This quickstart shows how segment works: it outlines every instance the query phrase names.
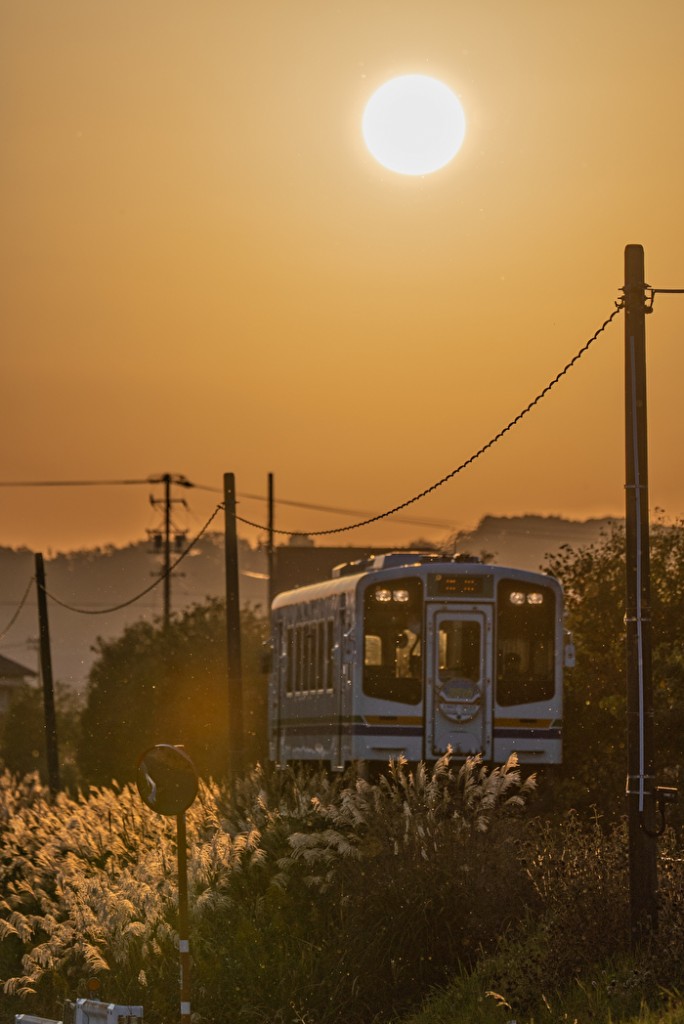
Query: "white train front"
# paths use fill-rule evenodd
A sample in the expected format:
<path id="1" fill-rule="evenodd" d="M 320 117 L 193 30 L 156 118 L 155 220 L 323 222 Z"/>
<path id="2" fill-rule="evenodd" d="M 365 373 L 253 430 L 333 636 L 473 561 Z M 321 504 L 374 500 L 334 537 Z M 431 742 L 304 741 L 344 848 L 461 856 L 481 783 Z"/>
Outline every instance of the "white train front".
<path id="1" fill-rule="evenodd" d="M 450 747 L 457 758 L 480 753 L 487 762 L 503 763 L 514 750 L 522 763 L 558 764 L 562 756 L 563 667 L 572 663 L 572 646 L 564 641 L 562 590 L 557 581 L 546 575 L 465 560 L 403 551 L 336 567 L 330 580 L 279 594 L 272 605 L 273 664 L 269 687 L 269 756 L 273 762 L 319 761 L 338 771 L 352 761 L 385 762 L 402 754 L 411 762 L 436 760 Z"/>

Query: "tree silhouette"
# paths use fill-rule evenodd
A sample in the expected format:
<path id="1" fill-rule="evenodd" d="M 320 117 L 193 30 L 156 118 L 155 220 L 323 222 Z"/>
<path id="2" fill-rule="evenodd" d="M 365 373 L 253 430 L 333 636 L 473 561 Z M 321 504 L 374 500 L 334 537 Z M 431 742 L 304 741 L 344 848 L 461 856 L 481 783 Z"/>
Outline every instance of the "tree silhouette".
<path id="1" fill-rule="evenodd" d="M 625 603 L 625 528 L 617 524 L 599 543 L 577 549 L 566 546 L 548 560 L 549 569 L 562 581 L 566 596 L 566 624 L 572 630 L 577 650 L 577 666 L 566 675 L 563 772 L 565 798 L 576 806 L 596 804 L 602 811 L 624 813 L 624 804 L 615 798 L 623 795 L 627 770 L 626 736 Z M 657 784 L 677 785 L 684 765 L 684 748 L 681 737 L 684 733 L 684 521 L 667 524 L 661 516 L 651 527 L 651 592 L 653 695 Z"/>
<path id="2" fill-rule="evenodd" d="M 97 658 L 90 672 L 87 703 L 82 716 L 78 758 L 83 778 L 92 784 L 108 784 L 114 779 L 122 783 L 133 779 L 138 758 L 151 746 L 161 743 L 182 744 L 203 777 L 220 777 L 226 772 L 228 704 L 225 603 L 213 597 L 172 619 L 167 630 L 159 623 L 136 622 L 114 641 L 97 640 Z M 266 748 L 266 678 L 260 671 L 263 646 L 267 631 L 266 623 L 256 610 L 248 608 L 241 612 L 246 765 L 255 763 Z"/>

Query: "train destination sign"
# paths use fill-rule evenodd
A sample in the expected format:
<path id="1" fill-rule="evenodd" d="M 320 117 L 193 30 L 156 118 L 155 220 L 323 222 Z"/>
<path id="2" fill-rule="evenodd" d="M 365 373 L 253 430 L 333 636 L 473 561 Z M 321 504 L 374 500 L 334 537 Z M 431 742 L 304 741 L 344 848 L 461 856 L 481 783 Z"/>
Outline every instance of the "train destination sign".
<path id="1" fill-rule="evenodd" d="M 428 573 L 428 596 L 433 597 L 478 597 L 489 598 L 493 597 L 493 574 L 452 574 L 447 573 Z"/>

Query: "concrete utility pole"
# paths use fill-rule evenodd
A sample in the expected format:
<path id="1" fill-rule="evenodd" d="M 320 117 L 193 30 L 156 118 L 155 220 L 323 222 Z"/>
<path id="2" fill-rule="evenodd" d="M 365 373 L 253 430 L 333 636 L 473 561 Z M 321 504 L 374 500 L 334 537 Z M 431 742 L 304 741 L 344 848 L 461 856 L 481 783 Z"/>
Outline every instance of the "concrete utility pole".
<path id="1" fill-rule="evenodd" d="M 171 528 L 171 475 L 167 473 L 163 476 L 164 488 L 164 512 L 163 569 L 164 574 L 163 587 L 163 620 L 164 630 L 168 629 L 170 622 L 171 598 L 171 574 L 170 570 L 171 560 L 171 542 L 170 538 Z"/>
<path id="2" fill-rule="evenodd" d="M 171 562 L 172 544 L 171 540 L 172 526 L 172 505 L 177 504 L 187 505 L 184 499 L 172 499 L 170 488 L 174 485 L 188 488 L 194 486 L 184 475 L 166 473 L 158 477 L 150 477 L 148 482 L 163 484 L 164 488 L 164 499 L 157 499 L 151 495 L 150 504 L 154 507 L 161 505 L 163 509 L 163 529 L 161 535 L 155 531 L 150 531 L 159 542 L 162 554 L 163 598 L 163 628 L 168 630 L 171 614 Z M 185 533 L 179 533 L 176 538 L 183 537 Z"/>
<path id="3" fill-rule="evenodd" d="M 35 571 L 39 625 L 41 675 L 43 690 L 48 780 L 50 792 L 53 798 L 61 789 L 53 682 L 50 641 L 45 583 L 44 563 L 42 554 L 35 554 Z"/>
<path id="4" fill-rule="evenodd" d="M 645 336 L 646 292 L 643 246 L 627 245 L 625 251 L 625 410 L 626 442 L 626 631 L 628 754 L 627 799 L 632 940 L 638 942 L 657 926 L 657 881 L 655 813 L 655 781 L 651 661 L 650 549 L 649 532 Z"/>

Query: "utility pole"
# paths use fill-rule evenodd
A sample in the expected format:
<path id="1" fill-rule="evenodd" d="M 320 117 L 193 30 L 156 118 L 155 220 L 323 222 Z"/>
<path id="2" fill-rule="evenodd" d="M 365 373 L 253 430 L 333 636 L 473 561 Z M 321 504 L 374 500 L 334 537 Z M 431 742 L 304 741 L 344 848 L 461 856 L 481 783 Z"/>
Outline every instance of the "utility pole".
<path id="1" fill-rule="evenodd" d="M 171 574 L 170 570 L 171 560 L 170 554 L 171 550 L 170 534 L 171 530 L 171 475 L 167 473 L 163 475 L 164 489 L 164 525 L 163 570 L 164 574 L 163 585 L 163 626 L 166 631 L 170 623 L 171 601 Z"/>
<path id="2" fill-rule="evenodd" d="M 39 623 L 41 678 L 43 689 L 48 782 L 51 795 L 53 799 L 61 789 L 53 682 L 50 641 L 45 583 L 44 563 L 42 554 L 38 553 L 35 556 L 35 570 Z"/>
<path id="3" fill-rule="evenodd" d="M 646 291 L 643 246 L 629 244 L 625 249 L 625 405 L 626 451 L 626 634 L 628 758 L 627 795 L 631 922 L 632 940 L 636 944 L 657 926 L 657 881 L 655 815 L 655 783 L 651 659 L 650 548 L 649 531 L 645 335 Z"/>
<path id="4" fill-rule="evenodd" d="M 270 619 L 270 609 L 275 593 L 275 551 L 274 498 L 274 473 L 268 473 L 268 540 L 267 544 L 268 572 L 268 613 Z"/>
<path id="5" fill-rule="evenodd" d="M 187 487 L 195 486 L 182 475 L 166 473 L 158 477 L 150 477 L 148 482 L 164 484 L 164 497 L 160 501 L 150 494 L 150 504 L 154 507 L 161 505 L 163 509 L 163 526 L 162 531 L 149 531 L 154 537 L 157 545 L 157 550 L 161 550 L 162 556 L 163 598 L 163 627 L 166 631 L 170 625 L 171 609 L 171 559 L 172 545 L 171 536 L 173 528 L 172 521 L 172 505 L 177 504 L 187 505 L 184 499 L 173 499 L 171 493 L 172 485 Z M 180 532 L 176 534 L 176 540 L 184 537 L 184 533 Z"/>
<path id="6" fill-rule="evenodd" d="M 239 592 L 238 553 L 236 518 L 236 498 L 234 473 L 224 473 L 225 542 L 226 598 L 227 657 L 228 663 L 228 758 L 229 772 L 232 776 L 243 767 L 243 711 L 240 608 Z"/>

